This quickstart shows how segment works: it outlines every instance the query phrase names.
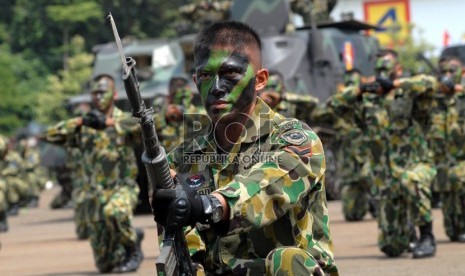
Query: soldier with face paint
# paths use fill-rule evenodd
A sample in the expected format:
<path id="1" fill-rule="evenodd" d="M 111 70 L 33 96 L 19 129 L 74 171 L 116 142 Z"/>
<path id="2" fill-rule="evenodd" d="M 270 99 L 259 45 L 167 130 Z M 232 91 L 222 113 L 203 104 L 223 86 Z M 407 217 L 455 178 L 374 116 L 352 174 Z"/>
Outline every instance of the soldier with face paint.
<path id="1" fill-rule="evenodd" d="M 201 128 L 194 136 L 192 141 L 186 141 L 167 156 L 173 172 L 189 195 L 187 212 L 178 212 L 175 198 L 160 197 L 164 192 L 154 194 L 152 205 L 157 223 L 166 227 L 174 222 L 186 226 L 186 239 L 192 259 L 209 275 L 338 275 L 338 270 L 334 262 L 332 238 L 330 232 L 324 182 L 325 158 L 322 144 L 318 137 L 307 125 L 296 119 L 286 118 L 275 112 L 256 94 L 265 87 L 268 79 L 268 71 L 262 67 L 261 54 L 261 41 L 255 31 L 245 24 L 237 22 L 214 23 L 200 32 L 195 41 L 195 81 L 211 123 Z"/>
<path id="2" fill-rule="evenodd" d="M 432 102 L 429 113 L 431 122 L 428 137 L 429 143 L 434 153 L 434 159 L 438 172 L 433 187 L 434 190 L 439 193 L 441 198 L 444 221 L 445 232 L 451 241 L 465 242 L 465 197 L 465 149 L 464 145 L 465 137 L 465 95 L 464 86 L 462 85 L 463 67 L 459 58 L 449 56 L 441 59 L 439 63 L 440 74 L 439 79 L 439 89 L 434 93 Z"/>
<path id="3" fill-rule="evenodd" d="M 132 226 L 133 213 L 138 200 L 139 188 L 135 180 L 137 175 L 137 167 L 132 145 L 138 141 L 139 125 L 131 116 L 114 106 L 114 101 L 116 94 L 113 77 L 107 75 L 99 75 L 93 79 L 91 94 L 92 102 L 95 108 L 82 117 L 74 118 L 60 123 L 48 131 L 47 139 L 51 141 L 65 141 L 69 139 L 76 139 L 76 134 L 80 133 L 76 145 L 81 150 L 82 158 L 80 170 L 85 180 L 82 188 L 85 194 L 84 206 L 89 227 L 89 236 L 97 269 L 103 273 L 109 272 L 118 273 L 136 271 L 141 263 L 143 256 L 140 245 L 143 235 L 142 230 L 136 229 Z"/>

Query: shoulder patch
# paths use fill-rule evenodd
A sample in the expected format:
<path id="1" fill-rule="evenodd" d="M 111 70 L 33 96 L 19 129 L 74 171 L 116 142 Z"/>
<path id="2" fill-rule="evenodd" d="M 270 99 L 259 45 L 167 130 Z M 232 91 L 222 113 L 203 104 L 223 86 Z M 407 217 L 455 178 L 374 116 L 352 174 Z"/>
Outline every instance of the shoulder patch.
<path id="1" fill-rule="evenodd" d="M 303 131 L 304 130 L 299 129 L 295 129 L 286 132 L 281 135 L 281 138 L 288 143 L 294 145 L 301 145 L 308 140 L 308 138 Z"/>

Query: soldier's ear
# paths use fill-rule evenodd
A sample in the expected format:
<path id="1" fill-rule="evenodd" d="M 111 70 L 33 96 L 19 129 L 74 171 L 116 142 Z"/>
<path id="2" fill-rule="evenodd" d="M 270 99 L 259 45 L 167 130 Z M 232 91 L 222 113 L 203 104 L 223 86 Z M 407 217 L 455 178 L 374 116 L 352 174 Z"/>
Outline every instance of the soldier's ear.
<path id="1" fill-rule="evenodd" d="M 267 69 L 259 69 L 255 77 L 256 78 L 255 89 L 257 91 L 262 90 L 266 85 L 268 80 L 269 74 Z"/>
<path id="2" fill-rule="evenodd" d="M 192 79 L 197 86 L 197 77 L 195 73 L 192 75 Z"/>

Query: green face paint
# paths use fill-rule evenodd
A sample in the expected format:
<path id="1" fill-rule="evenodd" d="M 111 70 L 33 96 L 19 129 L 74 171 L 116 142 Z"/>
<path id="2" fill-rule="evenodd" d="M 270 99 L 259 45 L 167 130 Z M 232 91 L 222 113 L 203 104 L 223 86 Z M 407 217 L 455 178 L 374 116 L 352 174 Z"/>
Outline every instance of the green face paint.
<path id="1" fill-rule="evenodd" d="M 255 100 L 255 75 L 246 55 L 242 53 L 234 51 L 229 51 L 222 49 L 214 49 L 209 52 L 209 55 L 201 56 L 196 67 L 197 85 L 199 91 L 203 102 L 208 114 L 214 122 L 222 116 L 233 113 L 243 113 L 247 111 L 250 106 Z"/>
<path id="2" fill-rule="evenodd" d="M 388 56 L 382 56 L 384 57 L 379 57 L 376 62 L 375 69 L 376 75 L 379 76 L 392 79 L 395 78 L 395 61 L 392 57 Z"/>
<path id="3" fill-rule="evenodd" d="M 357 72 L 352 72 L 348 73 L 345 73 L 343 77 L 345 86 L 359 86 L 361 82 L 361 75 Z"/>
<path id="4" fill-rule="evenodd" d="M 447 77 L 451 78 L 455 82 L 453 83 L 459 84 L 461 81 L 462 76 L 463 72 L 461 65 L 461 64 L 454 60 L 448 60 L 450 61 L 441 62 L 439 66 L 441 77 Z"/>
<path id="5" fill-rule="evenodd" d="M 113 91 L 109 90 L 105 91 L 96 91 L 92 93 L 92 99 L 95 106 L 98 110 L 102 111 L 106 111 L 111 106 L 113 97 Z"/>

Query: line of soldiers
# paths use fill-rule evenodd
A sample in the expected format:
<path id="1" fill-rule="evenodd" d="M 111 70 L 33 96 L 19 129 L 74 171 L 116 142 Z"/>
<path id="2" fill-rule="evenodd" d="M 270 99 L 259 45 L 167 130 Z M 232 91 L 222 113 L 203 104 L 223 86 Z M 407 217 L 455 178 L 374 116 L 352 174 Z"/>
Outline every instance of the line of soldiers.
<path id="1" fill-rule="evenodd" d="M 461 81 L 465 80 L 462 62 L 456 57 L 447 57 L 439 60 L 440 76 L 418 75 L 411 77 L 402 77 L 403 71 L 396 52 L 392 50 L 380 50 L 375 67 L 376 73 L 375 77 L 365 77 L 356 69 L 347 70 L 344 77 L 344 86 L 325 103 L 299 96 L 292 101 L 292 93 L 286 92 L 279 73 L 270 72 L 269 87 L 260 93 L 260 97 L 277 111 L 304 121 L 314 126 L 322 122 L 330 122 L 334 130 L 337 149 L 337 177 L 340 182 L 344 216 L 347 221 L 359 221 L 369 212 L 379 223 L 378 247 L 388 256 L 395 257 L 405 252 L 412 252 L 413 258 L 434 257 L 436 246 L 432 226 L 432 194 L 439 194 L 442 205 L 445 231 L 451 241 L 465 242 L 465 188 L 465 91 Z"/>
<path id="2" fill-rule="evenodd" d="M 17 139 L 0 135 L 0 232 L 4 232 L 8 231 L 8 227 L 7 216 L 18 216 L 20 208 L 25 207 L 30 208 L 34 208 L 38 206 L 40 193 L 45 187 L 47 179 L 46 171 L 41 165 L 40 155 L 37 143 L 37 138 L 33 136 Z"/>

